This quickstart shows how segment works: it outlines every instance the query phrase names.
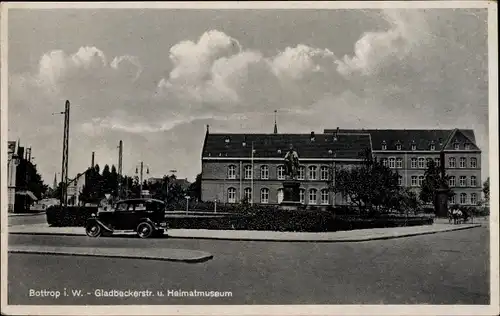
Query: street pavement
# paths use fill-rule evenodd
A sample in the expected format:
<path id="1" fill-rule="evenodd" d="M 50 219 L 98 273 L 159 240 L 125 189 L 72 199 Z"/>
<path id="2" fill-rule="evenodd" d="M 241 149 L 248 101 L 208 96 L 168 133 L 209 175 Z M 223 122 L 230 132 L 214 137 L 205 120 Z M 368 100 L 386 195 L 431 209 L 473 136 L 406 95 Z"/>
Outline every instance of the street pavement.
<path id="1" fill-rule="evenodd" d="M 213 253 L 213 260 L 195 264 L 149 260 L 9 253 L 8 259 L 8 304 L 206 304 L 489 304 L 489 228 L 484 227 L 405 238 L 349 243 L 313 243 L 177 239 L 171 238 L 146 240 L 120 237 L 94 239 L 76 236 L 9 235 L 9 246 L 71 247 L 141 249 L 189 249 Z M 95 289 L 116 290 L 148 290 L 152 293 L 161 290 L 167 296 L 131 297 L 97 297 Z M 169 291 L 231 291 L 232 297 L 180 297 Z M 29 296 L 41 290 L 56 290 L 62 293 L 65 288 L 70 295 L 56 298 Z M 70 289 L 82 291 L 80 296 L 75 294 Z"/>

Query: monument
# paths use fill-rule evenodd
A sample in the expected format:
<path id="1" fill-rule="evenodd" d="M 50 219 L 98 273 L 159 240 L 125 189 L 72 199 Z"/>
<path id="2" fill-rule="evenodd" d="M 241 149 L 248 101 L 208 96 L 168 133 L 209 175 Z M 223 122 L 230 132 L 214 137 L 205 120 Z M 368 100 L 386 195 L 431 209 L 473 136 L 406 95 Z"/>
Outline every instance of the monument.
<path id="1" fill-rule="evenodd" d="M 289 150 L 284 157 L 285 169 L 285 179 L 283 182 L 283 200 L 279 205 L 284 209 L 291 209 L 296 210 L 301 205 L 300 198 L 300 183 L 297 179 L 298 172 L 299 168 L 299 158 L 298 154 L 296 150 L 295 151 L 292 144 Z"/>

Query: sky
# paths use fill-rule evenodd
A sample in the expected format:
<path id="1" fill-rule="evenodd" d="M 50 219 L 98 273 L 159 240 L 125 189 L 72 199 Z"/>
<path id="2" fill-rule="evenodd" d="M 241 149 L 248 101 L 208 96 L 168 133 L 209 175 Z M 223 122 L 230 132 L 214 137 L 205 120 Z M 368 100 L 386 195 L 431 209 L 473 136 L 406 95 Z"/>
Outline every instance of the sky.
<path id="1" fill-rule="evenodd" d="M 123 173 L 133 175 L 141 160 L 150 169 L 150 176 L 162 176 L 175 168 L 178 177 L 192 181 L 201 170 L 201 151 L 207 123 L 211 132 L 272 133 L 276 109 L 279 133 L 320 133 L 326 128 L 472 128 L 482 152 L 483 180 L 488 174 L 488 84 L 487 10 L 483 9 L 411 9 L 283 10 L 65 9 L 9 9 L 8 36 L 9 91 L 8 96 L 8 138 L 31 148 L 34 160 L 45 182 L 51 186 L 55 172 L 60 177 L 62 152 L 63 116 L 51 113 L 64 111 L 65 100 L 71 100 L 69 174 L 71 178 L 90 165 L 93 150 L 97 164 L 118 164 L 118 140 L 123 140 Z"/>

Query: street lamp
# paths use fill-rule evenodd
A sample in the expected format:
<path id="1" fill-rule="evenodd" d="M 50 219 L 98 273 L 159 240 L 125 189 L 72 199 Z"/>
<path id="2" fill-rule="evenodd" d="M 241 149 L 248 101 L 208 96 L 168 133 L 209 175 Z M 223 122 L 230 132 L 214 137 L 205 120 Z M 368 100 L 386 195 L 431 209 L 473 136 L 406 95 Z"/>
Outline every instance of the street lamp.
<path id="1" fill-rule="evenodd" d="M 187 195 L 185 196 L 186 200 L 186 215 L 188 214 L 189 208 L 189 202 L 190 196 Z"/>

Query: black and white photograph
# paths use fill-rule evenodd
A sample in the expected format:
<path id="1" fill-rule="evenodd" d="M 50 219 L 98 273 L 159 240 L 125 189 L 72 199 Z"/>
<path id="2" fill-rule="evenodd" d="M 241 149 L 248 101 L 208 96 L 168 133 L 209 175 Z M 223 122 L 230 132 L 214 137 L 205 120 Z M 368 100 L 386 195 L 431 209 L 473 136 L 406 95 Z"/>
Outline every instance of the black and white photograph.
<path id="1" fill-rule="evenodd" d="M 307 2 L 249 2 L 231 2 L 1 3 L 1 129 L 2 313 L 9 315 L 189 315 L 366 315 L 373 314 L 492 315 L 499 314 L 498 223 L 498 59 L 496 2 L 481 1 Z"/>

